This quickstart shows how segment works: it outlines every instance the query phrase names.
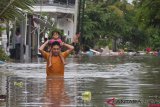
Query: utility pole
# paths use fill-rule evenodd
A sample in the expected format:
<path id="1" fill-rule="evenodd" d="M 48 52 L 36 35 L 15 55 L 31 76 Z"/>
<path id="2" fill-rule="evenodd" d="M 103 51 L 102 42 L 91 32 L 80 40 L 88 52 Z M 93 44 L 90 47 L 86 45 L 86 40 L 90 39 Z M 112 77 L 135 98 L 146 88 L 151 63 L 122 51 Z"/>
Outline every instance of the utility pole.
<path id="1" fill-rule="evenodd" d="M 81 20 L 80 16 L 81 18 L 81 4 L 82 0 L 79 0 L 78 5 L 79 3 L 78 10 L 78 19 L 77 28 L 77 32 L 80 32 Z"/>
<path id="2" fill-rule="evenodd" d="M 74 29 L 74 31 L 73 34 L 76 34 L 77 30 L 78 30 L 79 33 L 79 28 L 77 28 L 78 26 L 77 27 L 78 23 L 77 23 L 77 20 L 79 21 L 79 19 L 77 19 L 77 17 L 79 13 L 78 13 L 79 12 L 79 6 L 80 4 L 79 4 L 79 0 L 75 0 L 74 27 L 73 29 Z M 79 17 L 78 18 L 79 18 Z"/>
<path id="3" fill-rule="evenodd" d="M 82 39 L 82 44 L 85 44 L 84 35 L 84 26 L 83 28 L 84 24 L 84 12 L 85 4 L 85 0 L 83 0 L 82 5 L 82 22 L 81 27 Z"/>
<path id="4" fill-rule="evenodd" d="M 78 28 L 77 26 L 78 30 L 77 28 L 78 32 L 81 32 L 80 41 L 81 44 L 84 44 L 85 43 L 84 38 L 84 28 L 83 30 L 84 26 L 83 28 L 84 24 L 84 12 L 85 4 L 85 0 L 80 0 L 79 3 L 79 10 L 78 23 Z"/>

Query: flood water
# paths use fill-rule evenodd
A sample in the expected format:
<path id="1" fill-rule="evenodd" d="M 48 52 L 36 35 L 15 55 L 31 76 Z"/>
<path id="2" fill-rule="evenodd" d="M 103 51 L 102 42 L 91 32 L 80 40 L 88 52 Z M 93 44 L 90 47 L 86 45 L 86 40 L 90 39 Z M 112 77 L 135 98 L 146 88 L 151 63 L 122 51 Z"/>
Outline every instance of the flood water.
<path id="1" fill-rule="evenodd" d="M 117 57 L 113 56 L 108 57 L 102 56 L 96 56 L 92 57 L 86 57 L 72 58 L 68 58 L 66 62 L 68 63 L 65 67 L 65 74 L 64 78 L 46 78 L 45 67 L 45 62 L 23 63 L 9 63 L 0 65 L 0 95 L 6 95 L 6 101 L 0 100 L 0 107 L 153 107 L 152 103 L 153 104 L 160 104 L 160 77 L 159 79 L 160 71 L 160 58 L 151 56 L 121 56 Z"/>

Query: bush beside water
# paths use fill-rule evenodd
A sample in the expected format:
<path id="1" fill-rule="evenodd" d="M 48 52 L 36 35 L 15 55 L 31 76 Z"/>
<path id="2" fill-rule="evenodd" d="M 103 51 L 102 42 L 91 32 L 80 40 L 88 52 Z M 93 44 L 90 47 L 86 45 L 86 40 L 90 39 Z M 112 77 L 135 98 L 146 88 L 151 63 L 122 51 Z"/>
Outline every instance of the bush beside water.
<path id="1" fill-rule="evenodd" d="M 3 61 L 9 60 L 9 56 L 7 55 L 6 54 L 3 50 L 4 49 L 0 48 L 0 60 Z"/>

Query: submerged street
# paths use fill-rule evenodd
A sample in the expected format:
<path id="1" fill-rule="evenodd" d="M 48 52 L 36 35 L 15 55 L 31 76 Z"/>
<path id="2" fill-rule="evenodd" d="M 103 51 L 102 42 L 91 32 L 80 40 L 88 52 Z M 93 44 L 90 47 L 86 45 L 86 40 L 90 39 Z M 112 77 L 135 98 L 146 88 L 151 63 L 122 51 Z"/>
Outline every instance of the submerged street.
<path id="1" fill-rule="evenodd" d="M 160 87 L 159 82 L 160 82 L 159 75 L 160 68 L 159 65 L 160 62 L 157 57 L 149 56 L 95 56 L 93 57 L 86 57 L 72 58 L 68 58 L 66 67 L 65 74 L 64 78 L 46 78 L 45 67 L 45 62 L 23 63 L 11 63 L 1 64 L 0 67 L 1 76 L 0 77 L 1 81 L 0 86 L 0 90 L 6 97 L 5 101 L 1 100 L 0 107 L 67 107 L 110 107 L 114 105 L 117 107 L 151 107 L 150 104 L 156 104 L 160 102 L 159 87 Z M 91 96 L 83 96 L 83 94 L 91 91 Z M 114 103 L 107 100 L 114 99 Z"/>

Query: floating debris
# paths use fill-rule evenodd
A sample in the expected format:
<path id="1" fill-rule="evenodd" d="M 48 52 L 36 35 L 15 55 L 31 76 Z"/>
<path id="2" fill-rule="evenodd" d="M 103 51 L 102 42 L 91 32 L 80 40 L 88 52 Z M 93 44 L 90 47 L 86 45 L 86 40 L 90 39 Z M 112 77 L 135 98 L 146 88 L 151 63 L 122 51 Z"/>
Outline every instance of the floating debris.
<path id="1" fill-rule="evenodd" d="M 86 91 L 82 93 L 82 100 L 85 102 L 90 102 L 91 100 L 91 92 L 90 91 Z"/>
<path id="2" fill-rule="evenodd" d="M 5 101 L 6 99 L 6 95 L 0 95 L 0 101 Z"/>
<path id="3" fill-rule="evenodd" d="M 14 86 L 21 87 L 23 87 L 23 82 L 14 82 Z"/>
<path id="4" fill-rule="evenodd" d="M 0 60 L 0 64 L 4 64 L 5 62 Z"/>

